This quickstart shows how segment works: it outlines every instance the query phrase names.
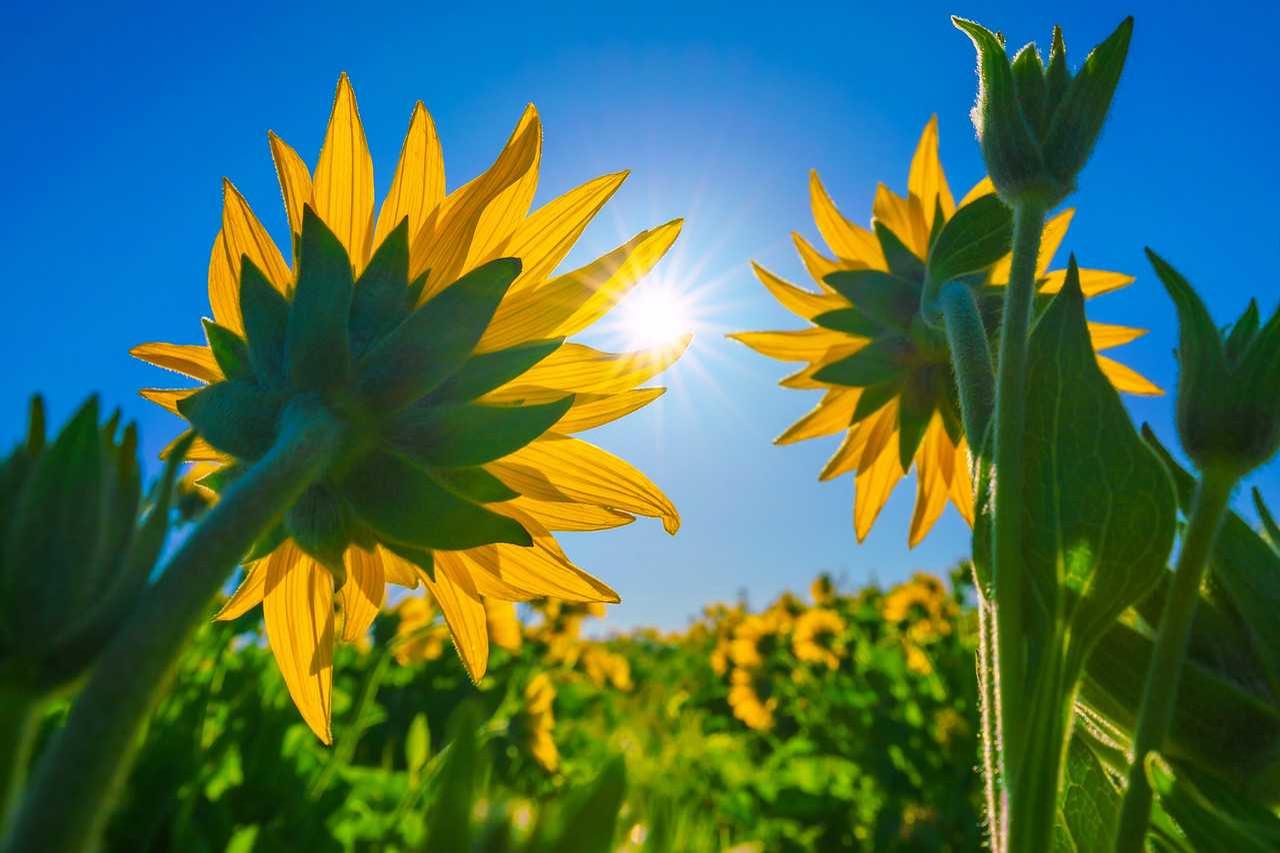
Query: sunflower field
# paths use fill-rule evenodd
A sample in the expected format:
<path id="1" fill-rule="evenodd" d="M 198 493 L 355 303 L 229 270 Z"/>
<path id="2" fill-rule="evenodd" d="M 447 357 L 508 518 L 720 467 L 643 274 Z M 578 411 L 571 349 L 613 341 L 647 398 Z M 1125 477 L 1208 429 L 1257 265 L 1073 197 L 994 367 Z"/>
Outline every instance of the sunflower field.
<path id="1" fill-rule="evenodd" d="M 106 830 L 109 847 L 124 850 L 647 850 L 972 849 L 981 839 L 980 794 L 973 768 L 979 726 L 971 670 L 976 626 L 965 573 L 956 571 L 953 586 L 925 573 L 891 589 L 837 590 L 821 575 L 806 598 L 788 594 L 756 612 L 742 603 L 712 605 L 684 631 L 608 634 L 604 608 L 541 599 L 517 612 L 506 602 L 492 602 L 490 671 L 474 686 L 459 664 L 437 606 L 419 589 L 377 619 L 371 643 L 341 647 L 335 662 L 333 748 L 322 746 L 299 720 L 263 640 L 263 621 L 256 616 L 205 625 L 180 663 L 174 688 L 147 725 L 146 741 Z"/>

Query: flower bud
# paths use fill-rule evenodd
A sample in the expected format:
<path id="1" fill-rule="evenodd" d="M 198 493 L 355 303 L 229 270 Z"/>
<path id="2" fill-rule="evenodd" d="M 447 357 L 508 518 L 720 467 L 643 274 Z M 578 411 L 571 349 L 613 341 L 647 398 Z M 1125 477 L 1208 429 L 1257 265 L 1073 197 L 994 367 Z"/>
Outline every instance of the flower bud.
<path id="1" fill-rule="evenodd" d="M 1075 76 L 1071 76 L 1066 67 L 1065 46 L 1059 29 L 1055 27 L 1048 67 L 1044 66 L 1035 44 L 1025 45 L 1010 62 L 1001 36 L 972 21 L 953 17 L 953 24 L 970 36 L 978 53 L 979 92 L 972 115 L 989 173 L 1002 199 L 1011 204 L 1032 197 L 1048 208 L 1057 204 L 1074 190 L 1077 175 L 1088 159 L 1104 122 L 1126 58 L 1133 20 L 1127 17 L 1109 38 L 1091 52 Z"/>
<path id="2" fill-rule="evenodd" d="M 0 679 L 38 693 L 49 693 L 71 682 L 89 668 L 99 650 L 111 637 L 147 581 L 166 534 L 169 501 L 177 468 L 191 440 L 175 448 L 146 517 L 137 521 L 142 500 L 135 428 L 131 424 L 117 436 L 119 414 L 99 426 L 97 398 L 89 398 L 50 444 L 45 444 L 43 405 L 37 397 L 33 400 L 27 441 L 0 464 Z"/>
<path id="3" fill-rule="evenodd" d="M 1214 466 L 1241 476 L 1266 462 L 1280 447 L 1280 308 L 1260 327 L 1256 304 L 1252 304 L 1225 335 L 1214 324 L 1204 304 L 1186 279 L 1148 248 L 1147 254 L 1176 306 L 1180 323 L 1179 364 L 1180 371 L 1177 404 L 1177 423 L 1183 448 L 1201 471 Z"/>

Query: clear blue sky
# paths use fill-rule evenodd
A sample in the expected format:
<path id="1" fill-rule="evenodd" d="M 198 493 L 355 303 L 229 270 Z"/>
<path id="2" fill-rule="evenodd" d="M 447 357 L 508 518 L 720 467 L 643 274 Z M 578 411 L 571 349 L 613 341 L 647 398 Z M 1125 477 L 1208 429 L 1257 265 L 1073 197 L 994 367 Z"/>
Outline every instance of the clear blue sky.
<path id="1" fill-rule="evenodd" d="M 975 88 L 973 49 L 946 17 L 955 11 L 1007 32 L 1011 45 L 1047 40 L 1054 20 L 1063 24 L 1074 63 L 1131 11 L 1138 23 L 1112 120 L 1072 202 L 1079 210 L 1066 244 L 1086 265 L 1135 272 L 1137 284 L 1091 303 L 1092 318 L 1148 326 L 1152 334 L 1116 354 L 1170 390 L 1175 382 L 1173 311 L 1141 256 L 1144 243 L 1163 253 L 1197 284 L 1220 322 L 1235 318 L 1253 293 L 1271 310 L 1278 290 L 1262 261 L 1277 250 L 1275 210 L 1279 73 L 1271 57 L 1280 14 L 1259 4 L 1216 3 L 1208 16 L 1191 4 L 1059 3 L 1059 18 L 1025 3 L 708 5 L 653 2 L 622 15 L 598 12 L 599 3 L 553 13 L 489 4 L 472 13 L 440 13 L 421 3 L 369 13 L 372 4 L 208 4 L 200 8 L 68 9 L 38 3 L 8 7 L 0 64 L 5 121 L 2 195 L 0 440 L 15 440 L 30 391 L 46 392 L 58 421 L 91 389 L 139 421 L 149 459 L 178 432 L 180 422 L 137 397 L 136 388 L 164 383 L 164 374 L 127 356 L 129 346 L 147 340 L 199 341 L 209 247 L 219 221 L 221 177 L 231 176 L 278 237 L 285 223 L 264 134 L 274 128 L 314 164 L 338 72 L 349 71 L 359 96 L 381 192 L 388 183 L 413 101 L 424 99 L 442 135 L 450 188 L 488 166 L 527 101 L 536 102 L 547 127 L 538 203 L 600 173 L 629 167 L 634 174 L 569 259 L 583 261 L 647 226 L 685 215 L 687 229 L 661 270 L 703 304 L 704 328 L 684 361 L 666 375 L 669 394 L 639 414 L 587 437 L 635 462 L 667 490 L 682 512 L 685 527 L 672 539 L 647 519 L 615 532 L 565 537 L 570 554 L 615 585 L 625 599 L 609 623 L 679 626 L 705 602 L 747 590 L 756 604 L 827 569 L 851 582 L 896 580 L 917 569 L 943 570 L 966 553 L 969 530 L 951 509 L 921 547 L 905 549 L 914 483 L 902 483 L 865 545 L 856 546 L 851 527 L 851 480 L 815 481 L 835 440 L 778 448 L 770 440 L 813 405 L 815 395 L 776 387 L 787 368 L 722 338 L 727 330 L 797 327 L 749 273 L 752 258 L 796 281 L 807 281 L 787 235 L 792 229 L 817 237 L 808 208 L 807 172 L 816 166 L 847 215 L 866 220 L 877 179 L 903 190 L 910 153 L 929 114 L 939 114 L 944 162 L 955 188 L 967 189 L 982 173 L 968 114 Z M 1131 400 L 1131 411 L 1172 439 L 1172 399 Z M 1280 504 L 1280 469 L 1275 464 L 1252 479 Z"/>

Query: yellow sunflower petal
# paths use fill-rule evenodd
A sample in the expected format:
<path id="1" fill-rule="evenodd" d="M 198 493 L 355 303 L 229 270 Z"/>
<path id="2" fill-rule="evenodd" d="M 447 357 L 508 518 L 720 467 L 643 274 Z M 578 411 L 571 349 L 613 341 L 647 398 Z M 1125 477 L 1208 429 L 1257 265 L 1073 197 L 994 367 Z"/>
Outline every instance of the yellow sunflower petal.
<path id="1" fill-rule="evenodd" d="M 149 388 L 141 389 L 139 393 L 143 398 L 155 403 L 174 414 L 179 415 L 178 402 L 202 389 L 198 387 L 183 389 L 167 389 Z"/>
<path id="2" fill-rule="evenodd" d="M 591 531 L 617 528 L 634 522 L 635 518 L 631 514 L 593 505 L 535 500 L 526 496 L 519 496 L 506 504 L 515 507 L 538 521 L 543 526 L 552 531 Z"/>
<path id="3" fill-rule="evenodd" d="M 429 218 L 413 241 L 410 266 L 411 275 L 416 276 L 430 269 L 430 276 L 422 298 L 427 299 L 452 283 L 479 257 L 486 256 L 490 246 L 479 244 L 478 239 L 482 226 L 492 238 L 506 217 L 513 208 L 523 180 L 536 165 L 541 142 L 541 128 L 535 116 L 527 112 L 495 162 L 486 172 L 454 191 L 441 202 L 434 216 Z"/>
<path id="4" fill-rule="evenodd" d="M 835 348 L 856 350 L 865 343 L 844 333 L 819 327 L 797 330 L 731 333 L 729 337 L 764 355 L 783 361 L 812 361 L 822 357 Z"/>
<path id="5" fill-rule="evenodd" d="M 385 582 L 382 562 L 377 554 L 368 552 L 356 547 L 350 547 L 344 555 L 344 563 L 347 573 L 346 581 L 337 593 L 337 602 L 340 613 L 338 632 L 339 640 L 352 644 L 365 635 L 381 607 L 385 596 Z"/>
<path id="6" fill-rule="evenodd" d="M 1037 278 L 1044 277 L 1052 260 L 1065 236 L 1074 215 L 1074 209 L 1067 208 L 1047 221 L 1042 232 L 1041 244 L 1037 258 L 1036 270 Z M 1010 254 L 994 264 L 989 272 L 989 281 L 998 284 L 1007 284 L 1011 269 L 1012 255 Z"/>
<path id="7" fill-rule="evenodd" d="M 909 194 L 919 199 L 924 219 L 926 238 L 933 225 L 935 202 L 941 206 L 945 218 L 949 220 L 955 209 L 955 204 L 940 161 L 938 145 L 937 116 L 933 115 L 922 132 L 910 167 L 908 185 Z"/>
<path id="8" fill-rule="evenodd" d="M 878 458 L 858 474 L 855 481 L 854 524 L 856 537 L 859 542 L 863 541 L 886 503 L 892 491 L 903 475 L 897 444 L 887 445 Z"/>
<path id="9" fill-rule="evenodd" d="M 644 388 L 612 394 L 580 394 L 576 396 L 573 404 L 563 417 L 552 427 L 555 431 L 564 434 L 571 434 L 592 429 L 619 419 L 634 412 L 647 405 L 665 393 L 666 388 Z"/>
<path id="10" fill-rule="evenodd" d="M 212 383 L 221 380 L 223 377 L 210 348 L 204 345 L 185 345 L 156 342 L 137 345 L 129 351 L 132 356 L 146 362 L 201 381 Z"/>
<path id="11" fill-rule="evenodd" d="M 971 188 L 961 200 L 957 207 L 961 207 L 985 195 L 994 194 L 996 191 L 994 185 L 989 176 L 986 176 Z"/>
<path id="12" fill-rule="evenodd" d="M 838 262 L 823 255 L 799 233 L 793 232 L 792 237 L 797 250 L 806 269 L 818 284 L 826 291 L 830 293 L 836 293 L 825 281 L 825 276 L 842 269 L 863 267 L 862 262 L 851 261 L 843 262 Z"/>
<path id="13" fill-rule="evenodd" d="M 799 371 L 783 378 L 779 383 L 782 387 L 804 390 L 828 390 L 833 386 L 813 379 L 813 374 L 830 364 L 852 355 L 864 346 L 866 342 L 860 339 L 849 337 L 844 345 L 832 347 L 813 361 L 810 365 Z"/>
<path id="14" fill-rule="evenodd" d="M 1148 330 L 1112 324 L 1093 322 L 1087 322 L 1088 329 L 1094 350 L 1099 351 L 1128 343 L 1145 335 Z"/>
<path id="15" fill-rule="evenodd" d="M 833 388 L 827 392 L 814 409 L 790 427 L 774 441 L 775 444 L 784 445 L 816 437 L 830 435 L 848 428 L 862 390 L 855 388 Z"/>
<path id="16" fill-rule="evenodd" d="M 222 606 L 214 618 L 218 621 L 230 621 L 238 618 L 262 602 L 266 588 L 268 570 L 265 559 L 245 568 L 245 575 L 235 591 Z"/>
<path id="17" fill-rule="evenodd" d="M 215 320 L 220 324 L 241 333 L 243 328 L 239 303 L 239 288 L 238 265 L 233 269 L 229 260 L 225 238 L 221 228 L 215 237 L 211 250 L 208 273 L 208 292 L 211 309 Z"/>
<path id="18" fill-rule="evenodd" d="M 692 338 L 687 336 L 669 347 L 616 354 L 599 351 L 584 345 L 569 343 L 563 345 L 528 371 L 509 383 L 483 396 L 480 401 L 493 403 L 514 402 L 537 403 L 561 398 L 569 393 L 617 393 L 630 390 L 655 376 L 679 358 Z"/>
<path id="19" fill-rule="evenodd" d="M 620 458 L 582 440 L 549 433 L 514 453 L 485 467 L 516 492 L 541 500 L 577 501 L 652 517 L 660 517 L 668 533 L 675 533 L 679 526 L 679 517 L 673 504 L 648 477 Z"/>
<path id="20" fill-rule="evenodd" d="M 903 244 L 921 259 L 926 258 L 928 247 L 928 233 L 924 220 L 923 206 L 918 202 L 913 206 L 910 198 L 903 199 L 882 183 L 879 183 L 873 202 L 873 216 L 895 234 Z"/>
<path id="21" fill-rule="evenodd" d="M 856 463 L 857 455 L 864 442 L 862 433 L 866 426 L 860 424 L 850 429 L 844 436 L 840 444 L 819 473 L 819 481 L 824 482 L 835 478 L 852 470 Z"/>
<path id="22" fill-rule="evenodd" d="M 520 258 L 523 271 L 510 288 L 515 293 L 542 284 L 561 262 L 589 223 L 623 183 L 629 173 L 624 171 L 596 178 L 558 197 L 540 208 L 519 224 L 501 249 L 503 255 Z"/>
<path id="23" fill-rule="evenodd" d="M 286 292 L 292 279 L 292 275 L 277 246 L 255 215 L 245 199 L 228 179 L 224 181 L 222 232 L 227 261 L 234 278 L 237 303 L 236 312 L 238 317 L 238 285 L 242 258 L 247 256 L 279 291 Z"/>
<path id="24" fill-rule="evenodd" d="M 1118 391 L 1143 396 L 1163 396 L 1163 390 L 1134 370 L 1105 356 L 1097 355 L 1096 359 L 1100 368 Z"/>
<path id="25" fill-rule="evenodd" d="M 501 304 L 477 348 L 480 353 L 504 348 L 528 341 L 569 336 L 583 330 L 605 314 L 660 260 L 679 234 L 683 220 L 676 220 L 642 233 L 590 264 L 534 288 L 530 287 L 509 295 Z"/>
<path id="26" fill-rule="evenodd" d="M 956 473 L 951 481 L 949 489 L 949 498 L 966 522 L 972 527 L 974 523 L 974 496 L 969 471 L 968 449 L 965 441 L 962 437 L 955 449 Z"/>
<path id="27" fill-rule="evenodd" d="M 512 136 L 512 141 L 527 130 L 532 130 L 535 143 L 533 155 L 527 166 L 512 184 L 506 187 L 487 203 L 476 227 L 464 270 L 506 252 L 500 251 L 514 234 L 518 226 L 525 220 L 536 191 L 541 154 L 542 130 L 540 119 L 533 104 L 528 104 Z"/>
<path id="28" fill-rule="evenodd" d="M 321 741 L 328 745 L 332 742 L 330 723 L 334 629 L 334 594 L 332 577 L 328 570 L 301 554 L 292 543 L 285 543 L 267 558 L 267 575 L 263 611 L 268 641 L 289 692 L 304 720 Z"/>
<path id="29" fill-rule="evenodd" d="M 917 487 L 916 499 L 909 528 L 908 545 L 912 549 L 923 539 L 934 525 L 947 504 L 951 477 L 954 473 L 955 454 L 939 417 L 935 415 L 915 456 Z"/>
<path id="30" fill-rule="evenodd" d="M 381 562 L 385 581 L 409 589 L 415 589 L 420 582 L 420 574 L 413 565 L 391 552 L 379 546 L 377 550 L 377 556 Z"/>
<path id="31" fill-rule="evenodd" d="M 444 616 L 456 649 L 471 679 L 478 683 L 486 674 L 488 658 L 488 634 L 485 612 L 479 596 L 464 567 L 451 552 L 435 552 L 435 579 L 423 573 L 422 580 Z"/>
<path id="32" fill-rule="evenodd" d="M 313 192 L 311 174 L 305 163 L 295 150 L 274 133 L 269 131 L 268 138 L 272 157 L 277 173 L 291 233 L 296 235 L 301 234 L 304 206 L 312 202 Z"/>
<path id="33" fill-rule="evenodd" d="M 344 72 L 339 80 L 325 137 L 315 172 L 313 190 L 315 211 L 347 249 L 357 275 L 362 270 L 368 256 L 374 201 L 373 165 L 357 106 L 354 92 L 347 76 Z"/>
<path id="34" fill-rule="evenodd" d="M 756 275 L 773 296 L 786 308 L 806 320 L 811 320 L 822 313 L 848 307 L 848 302 L 838 295 L 828 293 L 818 294 L 813 293 L 788 282 L 753 261 L 752 267 Z"/>
<path id="35" fill-rule="evenodd" d="M 1079 269 L 1081 289 L 1085 297 L 1089 298 L 1127 286 L 1135 281 L 1133 276 L 1111 271 L 1088 269 Z M 1052 294 L 1060 291 L 1065 281 L 1066 269 L 1046 272 L 1043 277 L 1044 282 L 1039 292 Z"/>
<path id="36" fill-rule="evenodd" d="M 198 436 L 191 442 L 184 459 L 189 462 L 211 462 L 228 463 L 233 461 L 231 457 L 215 449 L 202 438 Z M 162 460 L 167 459 L 173 451 L 184 439 L 185 434 L 178 436 L 159 453 Z"/>
<path id="37" fill-rule="evenodd" d="M 872 232 L 850 221 L 841 214 L 823 185 L 816 170 L 811 170 L 809 183 L 812 210 L 818 230 L 827 244 L 836 255 L 844 260 L 857 262 L 873 268 L 883 268 L 885 264 L 882 250 L 877 239 Z"/>
<path id="38" fill-rule="evenodd" d="M 383 202 L 377 221 L 372 247 L 376 248 L 403 219 L 408 218 L 408 232 L 411 238 L 417 235 L 429 215 L 442 201 L 445 188 L 443 152 L 433 121 L 420 100 L 415 105 L 391 186 Z"/>
<path id="39" fill-rule="evenodd" d="M 467 552 L 455 552 L 455 554 L 468 568 L 477 591 L 484 601 L 495 600 L 506 602 L 519 602 L 530 601 L 540 597 L 536 592 L 518 587 L 475 564 Z"/>
<path id="40" fill-rule="evenodd" d="M 611 587 L 573 564 L 549 530 L 535 518 L 510 502 L 500 505 L 497 510 L 519 521 L 534 539 L 532 548 L 501 544 L 470 550 L 467 554 L 487 570 L 512 584 L 541 596 L 568 601 L 618 603 L 621 599 Z"/>

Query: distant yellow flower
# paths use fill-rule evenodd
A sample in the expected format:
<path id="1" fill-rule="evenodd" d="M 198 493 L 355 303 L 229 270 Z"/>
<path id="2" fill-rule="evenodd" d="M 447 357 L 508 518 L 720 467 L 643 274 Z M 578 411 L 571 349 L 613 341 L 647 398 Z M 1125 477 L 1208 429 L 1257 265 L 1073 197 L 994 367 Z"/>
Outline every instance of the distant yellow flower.
<path id="1" fill-rule="evenodd" d="M 750 728 L 761 731 L 766 731 L 772 728 L 775 722 L 773 713 L 777 705 L 777 699 L 768 695 L 768 680 L 757 671 L 736 668 L 732 671 L 728 699 L 734 716 Z"/>
<path id="2" fill-rule="evenodd" d="M 811 597 L 815 605 L 824 606 L 831 604 L 835 600 L 836 594 L 835 586 L 830 575 L 823 573 L 814 579 L 810 587 Z"/>
<path id="3" fill-rule="evenodd" d="M 768 610 L 762 613 L 748 615 L 740 621 L 734 630 L 732 641 L 729 648 L 729 657 L 736 666 L 743 668 L 753 668 L 761 666 L 773 644 L 775 638 L 789 628 L 791 621 L 790 615 L 781 610 Z"/>
<path id="4" fill-rule="evenodd" d="M 436 621 L 437 612 L 426 596 L 412 596 L 404 599 L 395 609 L 399 619 L 392 647 L 393 654 L 399 664 L 408 665 L 414 662 L 435 660 L 443 655 L 449 629 Z"/>
<path id="5" fill-rule="evenodd" d="M 533 677 L 526 687 L 523 696 L 524 702 L 521 717 L 525 748 L 538 764 L 551 774 L 559 768 L 559 753 L 552 734 L 555 724 L 552 707 L 556 694 L 556 689 L 548 674 L 543 672 Z"/>
<path id="6" fill-rule="evenodd" d="M 840 657 L 834 645 L 847 626 L 844 621 L 834 610 L 815 608 L 804 613 L 796 620 L 793 630 L 792 640 L 793 652 L 798 660 L 806 662 L 824 664 L 831 670 L 838 669 Z"/>
<path id="7" fill-rule="evenodd" d="M 926 643 L 951 633 L 957 608 L 940 579 L 927 573 L 916 572 L 911 579 L 893 588 L 882 600 L 882 616 L 885 621 L 899 626 L 903 633 L 915 642 Z"/>
<path id="8" fill-rule="evenodd" d="M 485 607 L 490 643 L 510 651 L 518 651 L 522 646 L 522 626 L 517 616 L 515 605 L 511 602 L 485 597 L 483 601 Z"/>
<path id="9" fill-rule="evenodd" d="M 795 286 L 756 264 L 756 275 L 785 308 L 816 325 L 798 331 L 746 332 L 730 336 L 763 354 L 780 360 L 808 363 L 803 370 L 781 381 L 785 387 L 825 391 L 817 407 L 776 439 L 779 445 L 843 432 L 842 443 L 819 475 L 822 481 L 855 472 L 854 529 L 859 542 L 865 538 L 893 489 L 915 463 L 918 493 L 907 539 L 912 547 L 922 540 L 950 501 L 971 525 L 973 500 L 967 457 L 945 338 L 918 320 L 924 264 L 932 237 L 957 208 L 939 162 L 936 119 L 929 120 L 911 163 L 906 198 L 879 184 L 874 201 L 871 231 L 849 221 L 838 211 L 814 172 L 809 182 L 817 228 L 836 257 L 826 257 L 797 233 L 793 236 L 804 265 L 821 287 L 818 293 Z M 1047 269 L 1075 213 L 1068 208 L 1045 225 L 1037 271 L 1042 295 L 1058 291 L 1066 272 Z M 876 270 L 887 274 L 874 283 L 877 305 L 871 306 L 826 281 L 829 275 L 845 270 Z M 1157 395 L 1161 390 L 1130 369 L 1099 354 L 1097 362 L 1119 391 Z M 1093 345 L 1099 351 L 1126 343 L 1144 334 L 1143 330 L 1091 322 Z M 875 339 L 885 352 L 877 370 L 859 369 L 860 378 L 842 377 L 840 365 Z M 1130 284 L 1131 276 L 1099 270 L 1080 270 L 1085 296 L 1093 296 Z M 1008 255 L 987 271 L 985 285 L 1006 285 L 1011 261 Z M 963 205 L 995 191 L 985 178 L 959 203 Z"/>
<path id="10" fill-rule="evenodd" d="M 669 533 L 680 523 L 674 506 L 646 476 L 621 459 L 571 435 L 621 418 L 657 398 L 663 389 L 638 387 L 678 358 L 688 339 L 661 350 L 614 354 L 563 341 L 599 320 L 664 254 L 681 230 L 679 220 L 642 233 L 603 257 L 568 273 L 553 275 L 585 227 L 622 183 L 625 172 L 598 177 L 530 212 L 538 176 L 543 131 L 535 109 L 528 107 L 492 168 L 447 194 L 440 141 L 424 105 L 416 104 L 387 197 L 376 209 L 372 161 L 351 86 L 344 74 L 340 80 L 315 173 L 275 134 L 268 135 L 294 246 L 304 256 L 309 232 L 314 236 L 311 281 L 344 279 L 352 307 L 341 354 L 310 349 L 308 382 L 323 381 L 328 355 L 353 366 L 332 381 L 349 383 L 324 402 L 374 446 L 336 486 L 324 480 L 300 499 L 353 523 L 313 524 L 315 537 L 331 536 L 327 555 L 287 517 L 218 618 L 232 620 L 262 602 L 269 642 L 293 700 L 317 737 L 329 743 L 333 644 L 362 636 L 382 604 L 386 582 L 412 588 L 423 582 L 442 611 L 468 673 L 478 681 L 486 670 L 489 639 L 483 597 L 515 601 L 544 596 L 580 601 L 618 602 L 615 591 L 573 565 L 553 537 L 556 531 L 596 530 L 626 525 L 639 515 L 661 518 Z M 308 267 L 280 252 L 239 191 L 225 182 L 221 225 L 209 261 L 209 298 L 216 323 L 205 326 L 210 345 L 144 344 L 131 350 L 136 357 L 208 384 L 208 388 L 146 389 L 142 396 L 195 421 L 197 398 L 250 376 L 239 388 L 271 400 L 296 391 L 298 371 L 287 372 L 282 387 L 262 385 L 261 367 L 303 345 L 285 340 L 279 326 L 247 328 L 246 319 L 306 316 L 314 326 L 335 313 L 294 301 Z M 420 359 L 423 374 L 404 374 L 399 361 L 367 358 L 408 326 L 388 306 L 414 319 L 442 311 L 484 296 L 468 317 L 488 318 L 486 326 L 459 332 L 458 357 L 447 364 Z M 534 434 L 511 437 L 513 449 L 494 458 L 409 459 L 399 444 L 429 429 L 461 446 L 478 436 L 494 441 L 495 431 L 457 430 L 459 407 L 482 418 L 503 419 L 522 410 L 555 415 Z M 202 429 L 190 459 L 218 463 L 228 476 L 254 453 L 234 448 Z M 499 532 L 480 545 L 452 545 L 444 503 Z M 387 497 L 387 469 L 411 479 L 434 497 L 410 510 Z M 393 434 L 364 424 L 375 403 L 390 417 L 412 404 L 420 418 L 401 422 L 408 433 Z M 412 541 L 398 530 L 435 520 L 440 542 Z M 274 417 L 263 407 L 243 406 L 240 436 Z M 401 349 L 435 346 L 405 333 L 394 339 Z M 453 284 L 468 274 L 477 288 L 457 297 Z M 351 471 L 360 482 L 361 502 L 349 490 Z M 448 452 L 419 441 L 429 454 Z"/>
<path id="11" fill-rule="evenodd" d="M 596 644 L 592 644 L 585 649 L 582 658 L 583 669 L 591 681 L 599 688 L 608 684 L 619 691 L 628 692 L 633 688 L 630 666 L 627 658 Z"/>

